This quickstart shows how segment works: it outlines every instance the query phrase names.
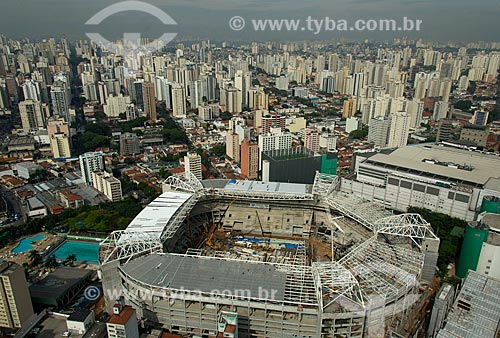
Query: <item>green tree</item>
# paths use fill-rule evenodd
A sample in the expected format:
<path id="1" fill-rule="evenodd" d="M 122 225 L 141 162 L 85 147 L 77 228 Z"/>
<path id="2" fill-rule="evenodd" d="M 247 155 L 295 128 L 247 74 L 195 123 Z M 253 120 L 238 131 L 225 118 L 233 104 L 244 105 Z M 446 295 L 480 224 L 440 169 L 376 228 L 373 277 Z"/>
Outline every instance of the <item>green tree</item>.
<path id="1" fill-rule="evenodd" d="M 58 266 L 58 263 L 55 256 L 53 255 L 52 255 L 48 257 L 44 264 L 45 267 L 50 269 L 55 268 Z"/>
<path id="2" fill-rule="evenodd" d="M 461 101 L 457 101 L 454 105 L 454 109 L 455 108 L 459 109 L 463 111 L 468 111 L 470 110 L 472 105 L 472 101 L 468 100 L 459 100 Z"/>
<path id="3" fill-rule="evenodd" d="M 226 145 L 224 144 L 219 144 L 221 145 L 217 145 L 212 148 L 212 152 L 213 152 L 215 156 L 221 156 L 225 155 L 226 151 Z"/>
<path id="4" fill-rule="evenodd" d="M 368 134 L 369 130 L 369 127 L 368 126 L 364 126 L 361 130 L 355 130 L 351 132 L 350 131 L 349 137 L 352 139 L 361 139 L 365 138 Z"/>
<path id="5" fill-rule="evenodd" d="M 31 266 L 34 267 L 39 266 L 43 261 L 43 259 L 39 252 L 33 249 L 29 252 L 28 256 L 31 262 Z"/>
<path id="6" fill-rule="evenodd" d="M 165 179 L 166 179 L 171 176 L 172 176 L 172 173 L 164 168 L 162 168 L 159 170 L 159 174 L 160 178 Z"/>
<path id="7" fill-rule="evenodd" d="M 222 113 L 221 114 L 220 116 L 223 121 L 225 121 L 230 120 L 233 116 L 230 112 L 226 111 Z"/>
<path id="8" fill-rule="evenodd" d="M 73 266 L 75 262 L 77 259 L 76 255 L 75 254 L 71 254 L 66 258 L 66 262 L 71 266 Z"/>

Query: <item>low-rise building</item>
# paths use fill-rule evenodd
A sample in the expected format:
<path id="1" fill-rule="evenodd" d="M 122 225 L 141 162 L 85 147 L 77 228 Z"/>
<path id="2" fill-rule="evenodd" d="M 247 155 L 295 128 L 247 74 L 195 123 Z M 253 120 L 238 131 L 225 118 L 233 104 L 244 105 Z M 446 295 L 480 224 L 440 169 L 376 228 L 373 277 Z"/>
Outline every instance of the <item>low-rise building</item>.
<path id="1" fill-rule="evenodd" d="M 95 323 L 95 317 L 93 311 L 85 308 L 76 308 L 70 315 L 66 320 L 67 328 L 69 333 L 82 335 L 86 333 L 91 326 Z"/>
<path id="2" fill-rule="evenodd" d="M 93 187 L 97 190 L 105 195 L 109 200 L 114 202 L 119 201 L 123 199 L 121 181 L 113 176 L 112 174 L 102 171 L 96 171 L 91 174 L 92 177 Z"/>
<path id="3" fill-rule="evenodd" d="M 125 306 L 123 300 L 119 300 L 113 307 L 113 313 L 107 322 L 106 327 L 107 325 L 108 338 L 139 338 L 138 325 L 135 309 L 128 305 Z"/>

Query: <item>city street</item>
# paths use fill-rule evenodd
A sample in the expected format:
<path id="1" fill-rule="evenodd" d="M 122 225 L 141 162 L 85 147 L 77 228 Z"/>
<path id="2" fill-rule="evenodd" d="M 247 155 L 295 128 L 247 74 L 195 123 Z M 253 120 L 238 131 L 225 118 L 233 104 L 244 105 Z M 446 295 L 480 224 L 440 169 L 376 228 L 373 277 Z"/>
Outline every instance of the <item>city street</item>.
<path id="1" fill-rule="evenodd" d="M 2 203 L 2 211 L 6 206 L 7 210 L 7 216 L 13 221 L 15 215 L 19 215 L 20 219 L 10 223 L 2 224 L 5 225 L 16 226 L 21 225 L 24 221 L 24 216 L 22 212 L 22 208 L 20 203 L 13 192 L 0 187 L 0 194 L 1 198 L 0 203 Z"/>

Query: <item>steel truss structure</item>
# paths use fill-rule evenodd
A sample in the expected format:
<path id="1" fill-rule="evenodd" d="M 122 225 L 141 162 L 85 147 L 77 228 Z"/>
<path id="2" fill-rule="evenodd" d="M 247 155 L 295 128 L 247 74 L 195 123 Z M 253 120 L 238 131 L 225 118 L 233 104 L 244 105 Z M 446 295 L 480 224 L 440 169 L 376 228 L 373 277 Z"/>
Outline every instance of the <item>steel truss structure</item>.
<path id="1" fill-rule="evenodd" d="M 406 237 L 410 238 L 417 246 L 421 247 L 421 240 L 428 238 L 432 238 L 437 239 L 436 235 L 432 231 L 429 223 L 422 218 L 420 214 L 416 214 L 406 213 L 408 214 L 394 215 L 377 220 L 374 224 L 374 232 L 378 234 L 394 235 Z"/>
<path id="2" fill-rule="evenodd" d="M 215 196 L 228 198 L 232 199 L 238 197 L 241 199 L 262 200 L 277 200 L 290 201 L 305 200 L 303 201 L 313 200 L 313 194 L 304 194 L 281 192 L 252 191 L 232 189 L 216 188 L 210 188 L 205 191 L 205 194 Z"/>
<path id="3" fill-rule="evenodd" d="M 114 231 L 104 240 L 100 244 L 100 251 L 99 253 L 101 264 L 106 264 L 118 260 L 130 259 L 135 256 L 148 253 L 157 252 L 161 252 L 162 248 L 162 245 L 159 239 L 158 233 L 154 232 L 133 231 L 122 230 L 118 231 Z"/>
<path id="4" fill-rule="evenodd" d="M 340 179 L 337 175 L 324 174 L 316 171 L 316 174 L 313 186 L 313 195 L 320 197 L 325 197 L 331 194 L 336 191 L 340 183 Z"/>
<path id="5" fill-rule="evenodd" d="M 171 176 L 166 179 L 164 183 L 168 184 L 173 190 L 179 190 L 194 193 L 198 192 L 203 190 L 204 188 L 202 184 L 195 175 L 190 172 L 186 172 L 181 175 L 181 177 Z"/>
<path id="6" fill-rule="evenodd" d="M 322 309 L 324 310 L 332 304 L 336 302 L 342 304 L 343 307 L 350 310 L 359 310 L 364 308 L 364 302 L 359 284 L 355 277 L 350 271 L 340 264 L 336 262 L 332 263 L 324 263 L 314 262 L 312 265 L 315 281 L 318 286 L 318 298 Z"/>
<path id="7" fill-rule="evenodd" d="M 206 188 L 192 175 L 188 173 L 182 178 L 170 177 L 165 182 L 174 190 L 188 192 L 192 195 L 172 214 L 161 234 L 126 230 L 113 232 L 101 245 L 101 265 L 114 261 L 127 262 L 136 256 L 155 252 L 160 253 L 164 251 L 163 244 L 174 237 L 195 205 L 203 198 L 236 198 L 249 201 L 260 200 L 288 201 L 316 200 L 336 212 L 361 224 L 370 231 L 363 230 L 371 236 L 367 240 L 352 248 L 338 262 L 314 262 L 308 265 L 305 245 L 299 245 L 294 256 L 283 260 L 271 256 L 272 261 L 263 261 L 256 257 L 236 258 L 229 253 L 215 251 L 211 257 L 202 256 L 202 251 L 192 248 L 184 255 L 203 259 L 215 259 L 225 261 L 240 261 L 246 264 L 269 264 L 277 270 L 286 273 L 284 304 L 307 308 L 316 308 L 329 313 L 342 313 L 351 312 L 357 316 L 374 308 L 381 311 L 382 321 L 388 316 L 403 312 L 416 300 L 412 296 L 418 291 L 420 277 L 424 264 L 425 254 L 420 245 L 425 238 L 437 239 L 427 222 L 419 214 L 390 215 L 381 205 L 338 192 L 339 179 L 334 176 L 316 173 L 312 194 L 257 191 L 217 188 Z M 418 247 L 399 245 L 389 242 L 386 235 L 411 239 Z"/>
<path id="8" fill-rule="evenodd" d="M 370 230 L 374 231 L 374 223 L 380 219 L 386 217 L 390 214 L 380 205 L 354 196 L 339 192 L 336 192 L 326 197 L 326 203 L 334 210 L 345 216 L 350 218 L 363 225 Z"/>

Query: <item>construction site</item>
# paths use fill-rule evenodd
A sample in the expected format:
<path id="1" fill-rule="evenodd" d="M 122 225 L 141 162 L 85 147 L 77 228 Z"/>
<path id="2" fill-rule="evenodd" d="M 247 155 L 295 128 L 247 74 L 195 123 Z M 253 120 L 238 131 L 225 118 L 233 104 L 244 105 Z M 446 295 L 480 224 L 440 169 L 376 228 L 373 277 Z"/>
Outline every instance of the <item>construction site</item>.
<path id="1" fill-rule="evenodd" d="M 113 232 L 100 246 L 100 266 L 107 306 L 114 304 L 113 295 L 122 295 L 126 303 L 134 307 L 141 321 L 146 325 L 162 327 L 173 333 L 188 337 L 398 337 L 412 336 L 421 322 L 429 296 L 428 286 L 432 281 L 438 256 L 439 240 L 433 233 L 428 223 L 417 214 L 392 215 L 381 206 L 339 192 L 337 177 L 318 173 L 313 185 L 264 182 L 220 180 L 200 181 L 188 174 L 182 179 L 171 177 L 165 183 L 165 192 L 141 212 L 126 230 Z"/>

